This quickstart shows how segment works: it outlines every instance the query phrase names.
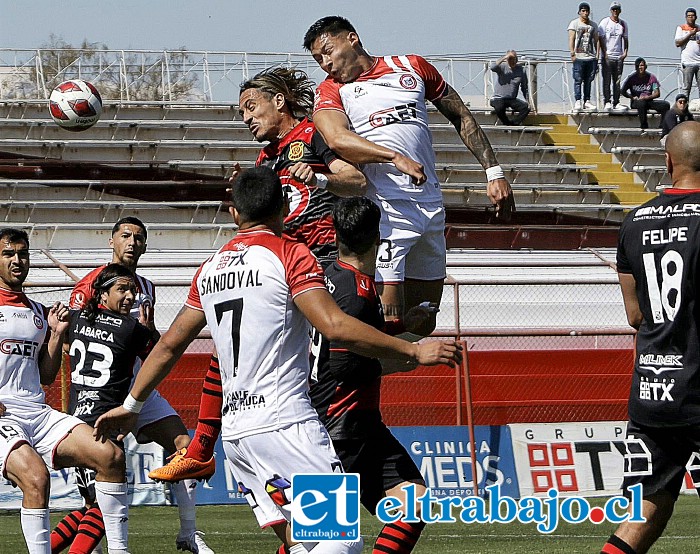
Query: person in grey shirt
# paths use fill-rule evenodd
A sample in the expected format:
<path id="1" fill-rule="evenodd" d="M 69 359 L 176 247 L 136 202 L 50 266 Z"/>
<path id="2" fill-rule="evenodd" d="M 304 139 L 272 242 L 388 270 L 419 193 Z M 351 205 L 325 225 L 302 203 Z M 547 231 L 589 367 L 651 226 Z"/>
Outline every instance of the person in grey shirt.
<path id="1" fill-rule="evenodd" d="M 517 53 L 513 50 L 509 50 L 502 58 L 490 66 L 490 70 L 496 74 L 494 82 L 494 97 L 489 101 L 500 121 L 506 125 L 521 125 L 530 111 L 528 100 L 528 78 L 523 66 L 518 64 Z M 508 108 L 512 109 L 514 117 L 511 121 L 505 113 Z M 525 101 L 517 98 L 519 88 L 521 88 Z"/>

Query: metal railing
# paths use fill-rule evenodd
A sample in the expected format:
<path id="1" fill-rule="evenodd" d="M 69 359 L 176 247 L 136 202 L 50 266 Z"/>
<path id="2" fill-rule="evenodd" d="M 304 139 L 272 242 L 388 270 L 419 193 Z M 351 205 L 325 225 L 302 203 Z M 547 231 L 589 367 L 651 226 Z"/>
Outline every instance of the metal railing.
<path id="1" fill-rule="evenodd" d="M 46 100 L 55 86 L 62 81 L 73 78 L 87 79 L 96 85 L 106 101 L 132 102 L 147 101 L 170 103 L 237 103 L 239 84 L 264 68 L 278 65 L 291 66 L 303 70 L 317 83 L 326 77 L 312 58 L 305 53 L 192 51 L 188 50 L 91 50 L 67 49 L 25 50 L 2 48 L 0 52 L 0 101 L 21 100 Z M 573 106 L 571 73 L 572 64 L 567 50 L 547 51 L 520 51 L 520 60 L 527 68 L 530 78 L 530 101 L 540 111 L 566 112 Z M 504 53 L 485 53 L 426 57 L 472 107 L 486 108 L 493 89 L 489 65 L 500 58 Z M 681 85 L 680 63 L 676 60 L 650 57 L 648 70 L 656 75 L 662 85 L 662 97 L 670 97 Z M 635 70 L 630 55 L 625 70 L 625 76 Z M 600 105 L 599 78 L 595 80 L 596 97 Z"/>

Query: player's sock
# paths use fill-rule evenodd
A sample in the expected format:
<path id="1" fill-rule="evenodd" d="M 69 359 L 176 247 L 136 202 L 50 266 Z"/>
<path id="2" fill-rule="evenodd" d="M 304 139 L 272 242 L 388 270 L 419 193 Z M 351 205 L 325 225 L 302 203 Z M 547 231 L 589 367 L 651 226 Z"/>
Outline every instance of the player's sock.
<path id="1" fill-rule="evenodd" d="M 78 532 L 70 547 L 69 554 L 90 554 L 101 541 L 105 534 L 105 528 L 102 515 L 100 508 L 95 506 L 89 509 L 80 523 Z"/>
<path id="2" fill-rule="evenodd" d="M 44 554 L 50 550 L 50 525 L 49 512 L 48 508 L 42 509 L 32 509 L 22 507 L 20 513 L 21 526 L 29 554 Z"/>
<path id="3" fill-rule="evenodd" d="M 195 493 L 197 481 L 188 479 L 175 483 L 171 484 L 172 490 L 177 502 L 178 506 L 180 522 L 180 529 L 179 536 L 188 536 L 196 531 L 196 526 L 195 507 L 196 501 L 196 495 Z"/>
<path id="4" fill-rule="evenodd" d="M 127 482 L 117 483 L 99 481 L 95 481 L 95 487 L 97 502 L 101 509 L 108 543 L 108 549 L 110 553 L 113 551 L 127 551 L 128 521 L 128 513 Z"/>
<path id="5" fill-rule="evenodd" d="M 424 522 L 414 523 L 408 523 L 401 521 L 397 521 L 385 525 L 380 532 L 375 542 L 373 549 L 373 554 L 384 554 L 389 553 L 406 554 L 411 553 L 420 536 L 420 535 L 425 526 Z"/>
<path id="6" fill-rule="evenodd" d="M 633 548 L 620 538 L 616 535 L 612 535 L 601 551 L 601 554 L 636 554 L 636 552 Z"/>
<path id="7" fill-rule="evenodd" d="M 187 450 L 185 457 L 194 459 L 203 462 L 210 460 L 214 453 L 214 446 L 221 429 L 221 413 L 223 401 L 220 371 L 218 359 L 212 355 L 209 368 L 205 377 L 200 404 L 198 422 L 194 437 Z"/>
<path id="8" fill-rule="evenodd" d="M 87 511 L 87 507 L 82 507 L 81 509 L 70 512 L 59 522 L 51 533 L 50 537 L 52 554 L 57 554 L 64 550 L 73 540 L 77 532 L 80 523 Z"/>

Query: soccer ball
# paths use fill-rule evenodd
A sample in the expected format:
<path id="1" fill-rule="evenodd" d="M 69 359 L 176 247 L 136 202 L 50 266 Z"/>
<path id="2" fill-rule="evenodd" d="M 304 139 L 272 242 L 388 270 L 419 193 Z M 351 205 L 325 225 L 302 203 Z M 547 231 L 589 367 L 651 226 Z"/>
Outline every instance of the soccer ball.
<path id="1" fill-rule="evenodd" d="M 98 121 L 102 111 L 102 103 L 101 96 L 95 86 L 84 80 L 74 79 L 61 83 L 52 90 L 49 102 L 49 112 L 54 121 L 61 127 L 70 131 L 82 131 L 88 129 Z"/>

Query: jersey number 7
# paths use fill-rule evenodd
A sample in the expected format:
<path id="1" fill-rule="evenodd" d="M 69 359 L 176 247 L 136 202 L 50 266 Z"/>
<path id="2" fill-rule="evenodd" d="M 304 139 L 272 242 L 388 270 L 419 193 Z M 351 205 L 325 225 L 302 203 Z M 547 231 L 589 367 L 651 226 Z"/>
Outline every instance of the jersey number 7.
<path id="1" fill-rule="evenodd" d="M 214 306 L 217 322 L 219 325 L 223 317 L 226 312 L 232 312 L 231 329 L 232 350 L 233 372 L 233 377 L 237 376 L 240 344 L 240 332 L 242 317 L 243 303 L 243 299 L 239 298 L 219 303 Z"/>

